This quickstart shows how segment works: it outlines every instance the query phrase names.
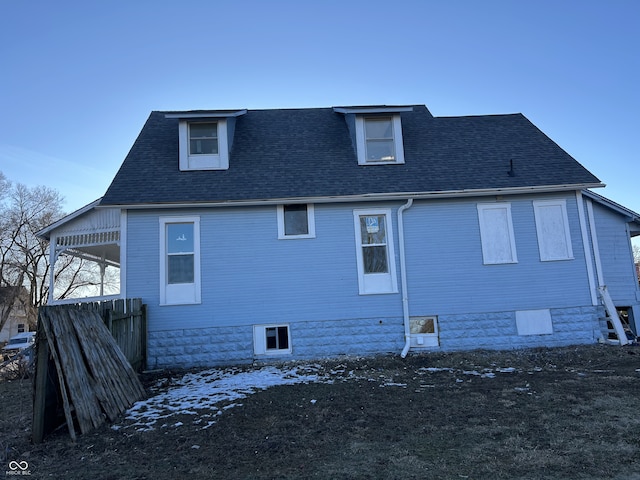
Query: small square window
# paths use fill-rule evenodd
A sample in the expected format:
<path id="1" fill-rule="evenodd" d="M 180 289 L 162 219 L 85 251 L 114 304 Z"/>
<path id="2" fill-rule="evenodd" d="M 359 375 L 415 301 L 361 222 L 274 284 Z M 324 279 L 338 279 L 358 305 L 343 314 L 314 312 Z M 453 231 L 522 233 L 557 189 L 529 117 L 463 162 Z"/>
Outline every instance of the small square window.
<path id="1" fill-rule="evenodd" d="M 254 328 L 254 351 L 256 355 L 290 354 L 292 351 L 290 337 L 290 330 L 288 325 L 256 325 Z"/>
<path id="2" fill-rule="evenodd" d="M 24 333 L 25 331 L 25 324 L 23 323 L 19 323 L 17 326 L 17 333 Z"/>
<path id="3" fill-rule="evenodd" d="M 279 205 L 277 210 L 278 230 L 278 239 L 305 238 L 315 238 L 314 212 L 314 208 L 313 204 L 290 204 L 288 205 Z"/>

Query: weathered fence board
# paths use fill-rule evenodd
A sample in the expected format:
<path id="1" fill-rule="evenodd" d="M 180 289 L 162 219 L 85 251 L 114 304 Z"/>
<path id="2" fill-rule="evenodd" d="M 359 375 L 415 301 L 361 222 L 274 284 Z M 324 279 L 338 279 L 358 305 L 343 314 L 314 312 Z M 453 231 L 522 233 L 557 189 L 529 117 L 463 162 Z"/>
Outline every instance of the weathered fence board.
<path id="1" fill-rule="evenodd" d="M 75 310 L 88 310 L 98 312 L 123 353 L 136 371 L 141 371 L 146 366 L 146 339 L 147 335 L 146 324 L 146 306 L 139 297 L 132 299 L 119 299 L 100 302 L 90 302 L 75 304 L 55 306 L 57 308 L 69 308 Z"/>
<path id="2" fill-rule="evenodd" d="M 35 443 L 42 441 L 52 417 L 57 416 L 56 408 L 47 408 L 45 399 L 50 397 L 48 381 L 51 377 L 49 371 L 54 370 L 57 381 L 54 387 L 61 397 L 66 421 L 71 437 L 75 440 L 75 424 L 79 427 L 81 433 L 86 433 L 103 423 L 107 417 L 111 422 L 145 394 L 132 365 L 137 363 L 137 368 L 144 367 L 146 346 L 146 318 L 144 304 L 139 299 L 134 300 L 86 304 L 44 306 L 39 310 L 37 361 L 32 435 Z"/>

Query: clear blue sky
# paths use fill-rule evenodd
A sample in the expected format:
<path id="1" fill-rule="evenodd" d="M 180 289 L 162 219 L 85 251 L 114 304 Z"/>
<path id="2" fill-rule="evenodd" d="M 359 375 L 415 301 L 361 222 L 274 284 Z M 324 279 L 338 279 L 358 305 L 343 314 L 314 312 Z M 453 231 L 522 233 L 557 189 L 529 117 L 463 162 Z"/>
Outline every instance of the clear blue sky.
<path id="1" fill-rule="evenodd" d="M 363 104 L 425 104 L 437 116 L 522 113 L 608 186 L 598 192 L 640 213 L 640 0 L 473 0 L 393 1 L 363 0 L 229 1 L 138 1 L 0 0 L 0 170 L 12 181 L 32 185 L 49 185 L 66 196 L 65 210 L 72 211 L 103 195 L 151 110 L 306 107 Z"/>

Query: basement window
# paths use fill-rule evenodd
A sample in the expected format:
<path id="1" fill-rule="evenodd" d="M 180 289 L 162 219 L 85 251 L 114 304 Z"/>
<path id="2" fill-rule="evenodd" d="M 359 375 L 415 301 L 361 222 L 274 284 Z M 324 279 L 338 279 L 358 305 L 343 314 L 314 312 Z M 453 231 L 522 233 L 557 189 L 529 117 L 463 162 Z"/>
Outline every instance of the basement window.
<path id="1" fill-rule="evenodd" d="M 437 316 L 411 316 L 409 324 L 410 326 L 410 339 L 412 348 L 420 348 L 435 347 L 439 346 L 438 324 L 438 320 Z"/>
<path id="2" fill-rule="evenodd" d="M 288 325 L 256 325 L 254 328 L 254 353 L 257 355 L 268 355 L 289 354 L 292 352 L 290 335 L 290 330 Z"/>

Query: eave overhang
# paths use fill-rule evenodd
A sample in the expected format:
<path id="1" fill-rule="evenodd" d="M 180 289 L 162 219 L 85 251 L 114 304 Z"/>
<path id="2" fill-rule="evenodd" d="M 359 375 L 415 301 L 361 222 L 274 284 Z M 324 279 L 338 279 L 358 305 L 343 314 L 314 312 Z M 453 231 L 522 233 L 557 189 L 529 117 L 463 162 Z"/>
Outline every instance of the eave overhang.
<path id="1" fill-rule="evenodd" d="M 416 200 L 433 200 L 445 198 L 455 198 L 487 196 L 533 194 L 558 192 L 577 191 L 589 188 L 598 188 L 606 186 L 600 182 L 591 184 L 575 184 L 523 187 L 451 190 L 447 191 L 415 192 L 375 193 L 366 194 L 335 196 L 296 197 L 286 197 L 266 199 L 229 200 L 194 202 L 168 202 L 124 204 L 112 204 L 98 205 L 98 208 L 119 208 L 129 210 L 154 209 L 204 208 L 239 206 L 278 205 L 282 204 L 309 203 L 319 204 L 324 203 L 341 203 L 397 201 L 405 201 L 410 198 Z"/>
<path id="2" fill-rule="evenodd" d="M 396 113 L 409 112 L 413 111 L 413 106 L 373 106 L 371 107 L 333 107 L 334 112 L 344 114 L 354 114 L 358 115 L 365 114 L 392 114 Z"/>
<path id="3" fill-rule="evenodd" d="M 226 110 L 204 111 L 194 111 L 176 112 L 166 113 L 164 118 L 187 119 L 185 120 L 204 119 L 229 118 L 234 118 L 247 114 L 247 109 L 242 109 L 240 110 Z"/>

